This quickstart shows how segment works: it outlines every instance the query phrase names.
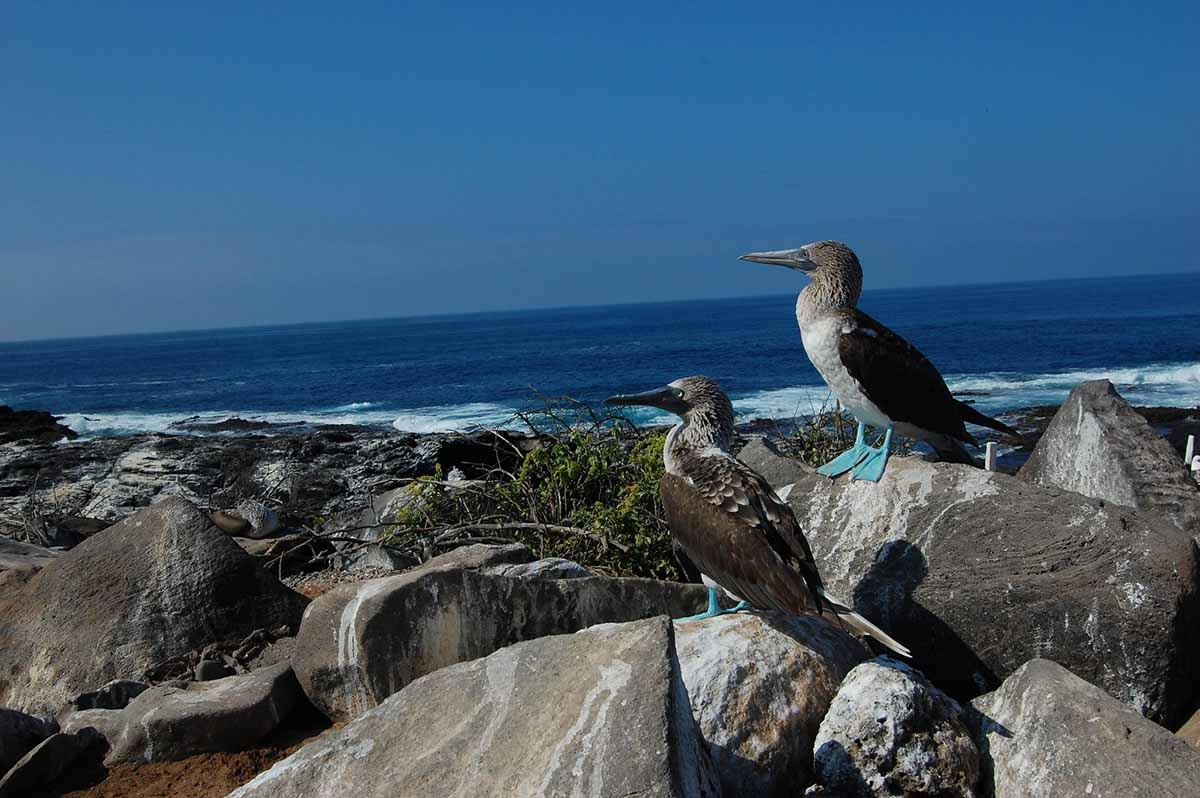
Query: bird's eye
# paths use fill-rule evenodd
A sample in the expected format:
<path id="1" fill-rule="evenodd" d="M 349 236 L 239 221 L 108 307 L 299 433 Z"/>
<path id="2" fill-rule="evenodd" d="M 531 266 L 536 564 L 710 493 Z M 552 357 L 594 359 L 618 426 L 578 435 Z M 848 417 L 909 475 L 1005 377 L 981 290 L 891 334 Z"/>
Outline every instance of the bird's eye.
<path id="1" fill-rule="evenodd" d="M 686 394 L 684 390 L 680 389 L 675 389 L 675 393 L 676 397 L 680 399 L 684 399 Z"/>

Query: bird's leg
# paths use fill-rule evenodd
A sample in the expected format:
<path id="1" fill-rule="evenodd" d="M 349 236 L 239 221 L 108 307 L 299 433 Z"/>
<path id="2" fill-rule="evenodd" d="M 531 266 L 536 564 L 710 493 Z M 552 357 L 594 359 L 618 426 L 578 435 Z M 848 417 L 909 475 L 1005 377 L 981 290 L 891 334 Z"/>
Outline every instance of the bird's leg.
<path id="1" fill-rule="evenodd" d="M 819 473 L 832 478 L 851 470 L 867 456 L 871 450 L 865 443 L 865 427 L 863 423 L 858 422 L 854 446 L 841 454 L 828 463 L 818 468 Z"/>
<path id="2" fill-rule="evenodd" d="M 734 613 L 751 608 L 747 601 L 743 600 L 733 607 L 729 608 L 721 608 L 718 601 L 718 594 L 716 588 L 708 587 L 708 606 L 705 612 L 700 614 L 677 619 L 679 621 L 686 621 L 706 619 L 726 614 Z"/>
<path id="3" fill-rule="evenodd" d="M 858 465 L 853 468 L 852 479 L 858 480 L 877 482 L 882 478 L 889 457 L 893 430 L 889 427 L 885 432 L 882 444 L 878 447 L 867 447 L 867 453 L 865 457 Z"/>

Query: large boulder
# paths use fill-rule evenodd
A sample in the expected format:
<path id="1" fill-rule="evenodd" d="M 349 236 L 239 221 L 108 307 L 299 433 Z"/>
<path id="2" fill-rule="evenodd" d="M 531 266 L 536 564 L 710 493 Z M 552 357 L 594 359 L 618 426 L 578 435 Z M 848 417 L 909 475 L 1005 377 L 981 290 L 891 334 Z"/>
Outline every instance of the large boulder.
<path id="1" fill-rule="evenodd" d="M 36 571 L 59 557 L 60 552 L 35 545 L 16 541 L 6 537 L 0 537 L 0 571 L 21 569 Z"/>
<path id="2" fill-rule="evenodd" d="M 886 656 L 856 667 L 844 681 L 820 727 L 814 756 L 820 784 L 838 796 L 905 796 L 909 798 L 975 798 L 980 769 L 979 758 L 962 706 L 931 685 L 919 672 Z"/>
<path id="3" fill-rule="evenodd" d="M 812 754 L 818 728 L 845 675 L 868 655 L 864 647 L 849 634 L 821 618 L 809 616 L 796 618 L 742 613 L 675 624 L 675 634 L 679 665 L 695 718 L 719 774 L 724 798 L 763 796 L 791 796 L 812 781 Z"/>
<path id="4" fill-rule="evenodd" d="M 937 685 L 962 701 L 986 692 L 1032 657 L 1051 656 L 1158 722 L 1174 727 L 1185 719 L 1200 677 L 1200 604 L 1195 547 L 1190 537 L 1161 518 L 1059 490 L 1039 487 L 1013 477 L 960 465 L 931 463 L 912 457 L 895 457 L 879 483 L 810 477 L 797 482 L 789 500 L 808 536 L 827 588 L 912 648 L 919 668 Z"/>
<path id="5" fill-rule="evenodd" d="M 218 529 L 196 507 L 180 499 L 169 499 L 134 515 L 79 545 L 30 577 L 5 585 L 0 597 L 0 704 L 23 710 L 54 713 L 74 697 L 118 678 L 137 678 L 150 666 L 218 641 L 240 639 L 256 629 L 298 624 L 306 599 L 285 587 Z"/>
<path id="6" fill-rule="evenodd" d="M 663 614 L 682 616 L 697 612 L 705 606 L 705 588 L 643 579 L 584 578 L 561 580 L 516 579 L 464 570 L 422 570 L 338 587 L 319 598 L 305 611 L 292 660 L 302 687 L 313 704 L 335 722 L 360 716 L 420 676 L 459 662 L 479 658 L 518 641 L 579 630 L 599 623 L 631 621 Z"/>
<path id="7" fill-rule="evenodd" d="M 687 692 L 676 664 L 670 620 L 661 617 L 635 623 L 598 626 L 576 634 L 540 638 L 502 649 L 485 658 L 448 667 L 420 679 L 338 731 L 308 745 L 234 792 L 228 798 L 274 798 L 278 796 L 355 796 L 359 798 L 388 798 L 399 795 L 442 796 L 669 796 L 719 796 L 719 787 L 688 706 Z"/>
<path id="8" fill-rule="evenodd" d="M 59 730 L 58 724 L 51 719 L 38 718 L 10 709 L 0 708 L 0 775 L 4 774 L 18 761 L 37 745 Z"/>
<path id="9" fill-rule="evenodd" d="M 1008 678 L 999 689 L 972 702 L 971 722 L 983 760 L 982 795 L 986 798 L 1050 798 L 1056 796 L 1092 796 L 1096 798 L 1191 798 L 1200 793 L 1200 755 L 1183 741 L 1052 661 L 1032 660 Z"/>
<path id="10" fill-rule="evenodd" d="M 1030 458 L 1019 473 L 1020 478 L 1039 485 L 1055 487 L 1120 505 L 1160 514 L 1194 536 L 1200 534 L 1200 493 L 1181 458 L 1168 441 L 1122 398 L 1108 380 L 1097 380 L 1083 383 L 1076 387 L 1054 417 Z"/>
<path id="11" fill-rule="evenodd" d="M 738 454 L 738 459 L 752 468 L 764 477 L 770 485 L 778 491 L 807 476 L 816 475 L 815 469 L 794 458 L 784 456 L 773 443 L 763 438 L 754 438 L 743 447 Z"/>
<path id="12" fill-rule="evenodd" d="M 103 750 L 104 740 L 95 729 L 85 728 L 72 733 L 56 733 L 46 739 L 31 750 L 0 779 L 0 798 L 27 798 L 38 788 L 47 787 L 77 765 L 78 761 L 84 758 L 98 760 Z"/>
<path id="13" fill-rule="evenodd" d="M 253 746 L 275 730 L 303 698 L 290 665 L 286 662 L 251 673 L 183 686 L 162 685 L 142 692 L 120 710 L 89 709 L 63 719 L 63 731 L 71 731 L 91 726 L 99 730 L 108 741 L 110 748 L 104 762 L 110 765 L 123 762 L 138 763 L 176 760 L 199 754 L 225 751 L 236 752 Z"/>

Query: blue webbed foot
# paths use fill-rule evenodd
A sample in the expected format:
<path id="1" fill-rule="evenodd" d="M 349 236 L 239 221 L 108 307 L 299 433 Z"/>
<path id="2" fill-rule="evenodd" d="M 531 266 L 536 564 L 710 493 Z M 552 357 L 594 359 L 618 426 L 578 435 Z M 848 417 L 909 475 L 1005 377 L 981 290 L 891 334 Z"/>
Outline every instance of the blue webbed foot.
<path id="1" fill-rule="evenodd" d="M 851 470 L 866 458 L 872 450 L 864 443 L 865 429 L 863 424 L 859 423 L 857 427 L 855 444 L 852 448 L 844 452 L 828 463 L 818 468 L 818 473 L 832 478 Z"/>
<path id="2" fill-rule="evenodd" d="M 892 430 L 888 429 L 885 433 L 883 442 L 878 448 L 868 447 L 866 456 L 853 470 L 851 479 L 864 481 L 877 482 L 882 478 L 889 458 L 892 435 Z"/>
<path id="3" fill-rule="evenodd" d="M 730 608 L 721 608 L 719 604 L 716 588 L 708 588 L 708 607 L 705 612 L 700 614 L 677 619 L 679 621 L 686 621 L 706 619 L 726 614 L 734 613 L 745 609 L 749 609 L 750 605 L 744 600 L 735 606 Z"/>

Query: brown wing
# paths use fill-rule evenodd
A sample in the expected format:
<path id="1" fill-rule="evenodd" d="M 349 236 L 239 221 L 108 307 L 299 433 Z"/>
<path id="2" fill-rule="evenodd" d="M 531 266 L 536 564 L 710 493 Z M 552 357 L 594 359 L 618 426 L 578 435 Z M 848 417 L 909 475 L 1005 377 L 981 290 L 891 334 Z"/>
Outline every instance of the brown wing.
<path id="1" fill-rule="evenodd" d="M 838 348 L 841 361 L 853 378 L 858 381 L 867 397 L 895 422 L 905 422 L 930 432 L 945 434 L 963 442 L 976 443 L 964 426 L 958 402 L 953 398 L 940 373 L 924 355 L 904 339 L 866 314 L 856 310 L 852 313 L 853 330 L 838 337 Z"/>
<path id="2" fill-rule="evenodd" d="M 665 474 L 660 483 L 660 491 L 672 533 L 699 570 L 736 595 L 761 608 L 800 614 L 821 611 L 821 582 L 812 554 L 790 508 L 779 500 L 764 479 L 732 457 L 689 457 L 680 464 L 688 478 Z"/>

